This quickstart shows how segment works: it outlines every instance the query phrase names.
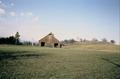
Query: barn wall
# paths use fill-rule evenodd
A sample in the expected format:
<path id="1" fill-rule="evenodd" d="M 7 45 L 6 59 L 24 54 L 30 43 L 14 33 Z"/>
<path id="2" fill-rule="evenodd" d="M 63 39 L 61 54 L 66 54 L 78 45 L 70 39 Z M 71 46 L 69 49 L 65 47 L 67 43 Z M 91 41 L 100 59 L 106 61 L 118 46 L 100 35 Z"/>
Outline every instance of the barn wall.
<path id="1" fill-rule="evenodd" d="M 42 47 L 54 47 L 54 44 L 56 43 L 46 43 L 45 41 L 45 46 Z M 60 43 L 59 42 L 57 47 L 60 47 Z M 41 42 L 39 42 L 39 46 L 41 46 Z"/>

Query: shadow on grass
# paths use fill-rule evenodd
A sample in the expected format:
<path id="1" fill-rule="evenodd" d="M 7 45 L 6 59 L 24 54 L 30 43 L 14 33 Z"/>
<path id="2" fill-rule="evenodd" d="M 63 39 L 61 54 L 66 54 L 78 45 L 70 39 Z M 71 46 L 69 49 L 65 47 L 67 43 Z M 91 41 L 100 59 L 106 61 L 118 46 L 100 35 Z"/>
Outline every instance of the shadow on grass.
<path id="1" fill-rule="evenodd" d="M 35 53 L 31 53 L 27 51 L 21 51 L 23 52 L 16 51 L 18 52 L 0 52 L 0 61 L 5 60 L 12 60 L 25 59 L 29 59 L 38 58 L 48 55 L 44 53 L 40 54 Z"/>
<path id="2" fill-rule="evenodd" d="M 104 58 L 101 59 L 105 61 L 106 61 L 114 65 L 115 65 L 115 66 L 120 68 L 120 64 L 118 64 L 108 59 Z"/>

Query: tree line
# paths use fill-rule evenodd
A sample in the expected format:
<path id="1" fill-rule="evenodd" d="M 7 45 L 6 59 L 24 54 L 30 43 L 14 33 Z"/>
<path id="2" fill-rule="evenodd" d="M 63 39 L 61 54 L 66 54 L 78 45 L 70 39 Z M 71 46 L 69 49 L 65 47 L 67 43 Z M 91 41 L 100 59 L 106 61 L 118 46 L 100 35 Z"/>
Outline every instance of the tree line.
<path id="1" fill-rule="evenodd" d="M 89 44 L 87 43 L 96 44 L 94 43 L 99 44 L 97 43 L 101 44 L 99 43 L 104 44 L 115 44 L 115 40 L 111 40 L 109 41 L 105 38 L 104 38 L 100 40 L 96 39 L 98 38 L 93 38 L 92 40 L 88 40 L 84 38 L 85 39 L 80 38 L 80 39 L 76 41 L 75 39 L 69 39 L 62 41 L 62 43 L 67 44 L 71 44 L 80 43 L 84 43 Z"/>
<path id="2" fill-rule="evenodd" d="M 18 31 L 15 35 L 15 36 L 4 37 L 0 37 L 0 44 L 7 44 L 20 45 L 21 43 L 19 38 L 20 36 Z"/>
<path id="3" fill-rule="evenodd" d="M 19 45 L 35 45 L 33 46 L 37 45 L 39 45 L 30 41 L 25 41 L 21 42 L 20 40 L 20 36 L 19 32 L 15 32 L 17 33 L 13 36 L 5 37 L 0 37 L 0 44 L 6 44 Z"/>

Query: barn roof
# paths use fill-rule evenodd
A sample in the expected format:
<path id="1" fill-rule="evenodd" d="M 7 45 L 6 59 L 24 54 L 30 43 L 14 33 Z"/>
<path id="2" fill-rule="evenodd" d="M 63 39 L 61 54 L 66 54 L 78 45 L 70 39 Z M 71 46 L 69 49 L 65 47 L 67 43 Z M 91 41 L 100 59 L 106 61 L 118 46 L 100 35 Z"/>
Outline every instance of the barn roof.
<path id="1" fill-rule="evenodd" d="M 39 42 L 52 43 L 59 43 L 59 40 L 56 38 L 55 37 L 53 33 L 52 32 L 50 33 L 46 36 L 39 40 Z"/>

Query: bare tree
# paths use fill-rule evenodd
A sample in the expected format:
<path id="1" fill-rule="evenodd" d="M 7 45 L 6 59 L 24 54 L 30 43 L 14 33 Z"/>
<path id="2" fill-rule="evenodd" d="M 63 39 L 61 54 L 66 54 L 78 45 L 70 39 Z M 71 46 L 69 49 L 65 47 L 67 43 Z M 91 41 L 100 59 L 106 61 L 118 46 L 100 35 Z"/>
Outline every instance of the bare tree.
<path id="1" fill-rule="evenodd" d="M 92 41 L 93 42 L 97 42 L 99 40 L 97 38 L 93 38 Z"/>
<path id="2" fill-rule="evenodd" d="M 107 43 L 107 39 L 105 38 L 103 38 L 102 41 L 103 43 Z"/>

